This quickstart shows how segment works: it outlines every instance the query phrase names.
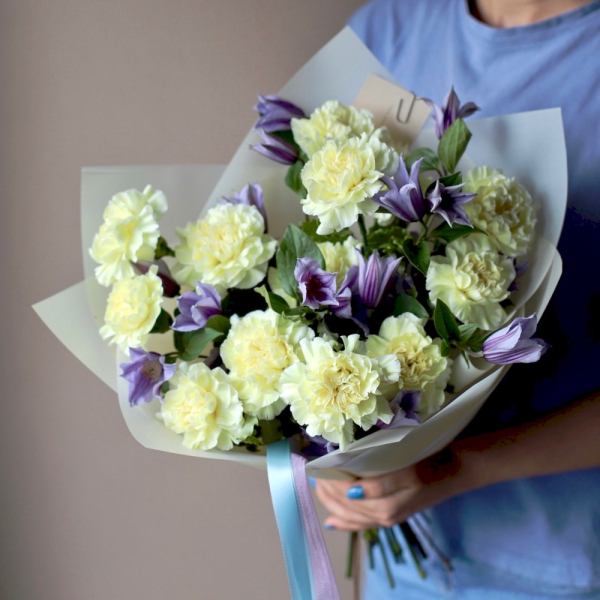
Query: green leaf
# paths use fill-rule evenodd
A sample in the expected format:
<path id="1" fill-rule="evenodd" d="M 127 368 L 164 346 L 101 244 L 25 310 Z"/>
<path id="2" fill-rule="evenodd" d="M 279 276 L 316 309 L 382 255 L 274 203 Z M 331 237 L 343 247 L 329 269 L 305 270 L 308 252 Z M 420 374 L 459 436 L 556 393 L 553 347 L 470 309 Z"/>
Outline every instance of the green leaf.
<path id="1" fill-rule="evenodd" d="M 466 343 L 473 335 L 477 330 L 477 325 L 473 324 L 463 324 L 459 325 L 459 329 L 460 333 L 459 340 L 461 344 Z"/>
<path id="2" fill-rule="evenodd" d="M 175 342 L 175 346 L 180 355 L 180 358 L 185 361 L 190 361 L 195 359 L 199 356 L 209 343 L 223 336 L 223 332 L 206 327 L 200 330 L 189 332 L 175 332 L 174 338 Z"/>
<path id="3" fill-rule="evenodd" d="M 150 332 L 152 334 L 159 333 L 163 333 L 168 332 L 173 321 L 172 317 L 162 308 L 161 311 L 154 324 Z"/>
<path id="4" fill-rule="evenodd" d="M 259 420 L 259 425 L 261 429 L 261 435 L 263 444 L 268 445 L 276 442 L 282 439 L 282 435 L 281 424 L 278 418 L 268 420 Z"/>
<path id="5" fill-rule="evenodd" d="M 438 299 L 434 311 L 434 323 L 436 330 L 442 339 L 449 344 L 452 341 L 458 341 L 460 338 L 460 330 L 455 318 L 447 305 L 442 300 Z"/>
<path id="6" fill-rule="evenodd" d="M 304 161 L 299 160 L 290 166 L 285 177 L 285 184 L 303 199 L 307 197 L 307 192 L 301 180 L 301 173 L 304 166 Z"/>
<path id="7" fill-rule="evenodd" d="M 476 228 L 464 225 L 457 224 L 450 226 L 446 224 L 442 224 L 429 234 L 429 238 L 437 238 L 449 243 L 462 237 L 476 233 L 482 233 L 482 231 Z"/>
<path id="8" fill-rule="evenodd" d="M 462 119 L 459 118 L 447 129 L 440 140 L 438 148 L 438 155 L 442 164 L 447 172 L 453 173 L 456 166 L 465 151 L 471 137 L 471 133 Z"/>
<path id="9" fill-rule="evenodd" d="M 442 340 L 440 347 L 440 352 L 442 357 L 447 357 L 450 353 L 451 348 L 449 344 L 444 340 Z"/>
<path id="10" fill-rule="evenodd" d="M 429 267 L 430 259 L 430 251 L 426 243 L 422 242 L 416 245 L 412 238 L 407 238 L 403 244 L 403 250 L 405 255 L 412 265 L 422 273 L 426 275 Z"/>
<path id="11" fill-rule="evenodd" d="M 175 253 L 168 245 L 165 239 L 161 235 L 158 239 L 157 245 L 155 251 L 154 259 L 157 260 L 162 258 L 165 256 L 175 257 Z"/>
<path id="12" fill-rule="evenodd" d="M 372 250 L 378 250 L 384 256 L 404 254 L 403 244 L 409 234 L 407 233 L 406 228 L 400 225 L 394 225 L 387 227 L 371 229 L 367 237 L 368 247 Z"/>
<path id="13" fill-rule="evenodd" d="M 320 224 L 318 219 L 310 219 L 312 220 L 303 221 L 300 225 L 300 229 L 310 237 L 314 241 L 317 243 L 327 242 L 336 243 L 344 242 L 351 234 L 350 230 L 347 227 L 341 230 L 327 235 L 321 235 L 316 232 Z"/>
<path id="14" fill-rule="evenodd" d="M 404 294 L 402 294 L 397 297 L 394 308 L 393 315 L 397 316 L 408 312 L 413 314 L 420 318 L 428 318 L 429 316 L 427 311 L 420 302 L 411 296 Z"/>
<path id="15" fill-rule="evenodd" d="M 280 296 L 274 293 L 268 291 L 264 285 L 263 286 L 257 287 L 254 291 L 259 294 L 264 298 L 267 303 L 268 307 L 280 314 L 286 312 L 290 308 L 287 302 Z"/>
<path id="16" fill-rule="evenodd" d="M 409 154 L 405 159 L 406 166 L 409 171 L 414 163 L 419 159 L 423 158 L 420 169 L 420 172 L 431 171 L 441 171 L 439 160 L 435 152 L 429 148 L 418 148 Z"/>
<path id="17" fill-rule="evenodd" d="M 228 333 L 231 326 L 229 318 L 222 315 L 213 315 L 207 320 L 206 327 L 224 334 Z"/>
<path id="18" fill-rule="evenodd" d="M 316 243 L 305 233 L 301 229 L 290 223 L 281 241 L 279 250 L 277 251 L 276 258 L 278 273 L 283 290 L 288 294 L 294 298 L 297 294 L 298 284 L 294 276 L 294 270 L 296 266 L 297 259 L 306 257 L 315 259 L 321 268 L 325 270 L 325 262 L 322 254 Z"/>
<path id="19" fill-rule="evenodd" d="M 440 178 L 439 181 L 446 186 L 452 186 L 461 184 L 463 181 L 462 177 L 462 173 L 459 171 L 454 173 Z"/>

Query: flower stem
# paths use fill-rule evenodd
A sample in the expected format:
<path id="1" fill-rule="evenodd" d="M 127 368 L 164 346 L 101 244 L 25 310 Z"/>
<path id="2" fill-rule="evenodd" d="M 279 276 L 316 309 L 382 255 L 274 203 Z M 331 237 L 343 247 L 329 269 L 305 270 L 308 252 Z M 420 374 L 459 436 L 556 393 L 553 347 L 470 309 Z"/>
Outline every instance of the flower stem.
<path id="1" fill-rule="evenodd" d="M 358 540 L 358 532 L 351 532 L 349 535 L 349 542 L 347 556 L 347 561 L 346 566 L 345 575 L 348 579 L 352 578 L 353 572 L 353 568 L 355 548 L 357 544 Z"/>
<path id="2" fill-rule="evenodd" d="M 395 583 L 390 567 L 384 545 L 382 544 L 378 533 L 377 540 L 374 545 L 377 544 L 381 551 L 384 566 L 390 587 L 391 589 L 395 588 Z"/>
<path id="3" fill-rule="evenodd" d="M 383 530 L 393 554 L 395 562 L 398 564 L 404 562 L 402 549 L 398 541 L 392 528 L 384 527 Z"/>
<path id="4" fill-rule="evenodd" d="M 365 223 L 363 215 L 362 214 L 358 216 L 358 223 L 359 227 L 363 240 L 365 253 L 368 253 L 368 249 L 367 232 Z"/>

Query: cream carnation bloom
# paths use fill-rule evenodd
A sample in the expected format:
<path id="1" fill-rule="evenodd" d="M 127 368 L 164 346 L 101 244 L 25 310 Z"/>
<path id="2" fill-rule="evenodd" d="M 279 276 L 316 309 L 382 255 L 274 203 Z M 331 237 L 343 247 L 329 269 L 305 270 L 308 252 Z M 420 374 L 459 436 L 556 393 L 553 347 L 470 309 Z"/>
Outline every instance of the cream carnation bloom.
<path id="1" fill-rule="evenodd" d="M 328 140 L 343 142 L 352 137 L 374 133 L 374 127 L 372 113 L 363 109 L 359 110 L 351 106 L 346 106 L 337 101 L 327 101 L 313 112 L 309 118 L 297 119 L 292 119 L 291 124 L 293 135 L 296 142 L 309 158 L 323 147 Z"/>
<path id="2" fill-rule="evenodd" d="M 352 226 L 361 214 L 366 215 L 373 214 L 379 206 L 370 199 L 383 185 L 380 179 L 383 173 L 376 169 L 374 152 L 366 137 L 350 139 L 340 144 L 330 141 L 306 163 L 300 176 L 307 191 L 307 198 L 301 201 L 304 213 L 319 217 L 320 224 L 317 230 L 317 234 L 324 235 Z"/>
<path id="3" fill-rule="evenodd" d="M 378 335 L 370 335 L 366 342 L 367 354 L 374 358 L 390 354 L 395 355 L 399 360 L 401 371 L 399 385 L 394 385 L 392 396 L 403 388 L 409 390 L 420 390 L 422 394 L 418 412 L 423 419 L 435 414 L 441 407 L 445 399 L 444 391 L 451 373 L 451 360 L 441 355 L 440 347 L 441 339 L 433 340 L 425 331 L 424 326 L 427 320 L 419 318 L 411 313 L 405 313 L 397 317 L 389 316 L 382 324 Z"/>
<path id="4" fill-rule="evenodd" d="M 345 350 L 336 352 L 330 342 L 318 337 L 312 340 L 305 339 L 300 342 L 304 361 L 296 363 L 286 369 L 281 378 L 282 396 L 290 405 L 293 416 L 300 425 L 306 426 L 308 435 L 322 436 L 330 442 L 337 443 L 344 449 L 354 438 L 353 429 L 354 423 L 366 430 L 380 420 L 388 424 L 392 418 L 390 407 L 380 390 L 383 385 L 399 379 L 400 366 L 396 357 L 390 355 L 375 359 L 359 352 L 359 335 L 344 338 Z"/>
<path id="5" fill-rule="evenodd" d="M 358 257 L 356 252 L 356 248 L 360 247 L 360 242 L 350 235 L 344 242 L 321 242 L 317 244 L 325 260 L 325 270 L 330 273 L 337 273 L 336 281 L 338 290 L 351 266 L 358 266 Z"/>
<path id="6" fill-rule="evenodd" d="M 476 197 L 464 207 L 473 225 L 486 232 L 497 249 L 509 257 L 517 257 L 527 254 L 533 240 L 536 221 L 536 210 L 529 192 L 513 178 L 506 177 L 501 171 L 486 167 L 477 167 L 467 174 L 464 192 L 477 193 Z"/>
<path id="7" fill-rule="evenodd" d="M 380 127 L 371 134 L 368 139 L 369 144 L 373 150 L 375 158 L 376 169 L 387 175 L 392 176 L 397 172 L 399 164 L 399 155 L 392 145 L 391 137 L 386 127 Z"/>
<path id="8" fill-rule="evenodd" d="M 118 281 L 114 285 L 108 299 L 104 319 L 105 325 L 100 329 L 100 333 L 104 339 L 110 339 L 110 344 L 117 343 L 125 353 L 128 348 L 144 347 L 147 337 L 160 313 L 163 299 L 163 291 L 161 279 L 156 275 L 157 267 L 153 265 L 146 274 Z"/>
<path id="9" fill-rule="evenodd" d="M 175 248 L 176 258 L 180 265 L 173 274 L 180 285 L 195 286 L 197 281 L 219 287 L 248 289 L 258 284 L 265 276 L 269 260 L 275 254 L 276 242 L 271 236 L 264 233 L 264 221 L 259 211 L 253 206 L 226 203 L 219 205 L 209 210 L 204 218 L 177 231 L 182 243 Z"/>
<path id="10" fill-rule="evenodd" d="M 101 285 L 108 286 L 120 280 L 132 277 L 136 274 L 131 263 L 153 260 L 159 234 L 157 220 L 167 211 L 167 202 L 163 193 L 147 185 L 143 192 L 133 189 L 118 193 L 111 199 L 104 212 L 104 221 L 94 239 L 90 254 L 99 265 L 95 270 L 96 278 Z"/>
<path id="11" fill-rule="evenodd" d="M 179 434 L 183 434 L 183 443 L 187 448 L 206 451 L 217 448 L 226 452 L 252 434 L 257 419 L 244 419 L 243 406 L 234 387 L 225 372 L 220 368 L 210 369 L 203 363 L 180 363 L 176 372 L 170 382 L 170 389 L 165 395 L 159 416 L 168 428 Z"/>
<path id="12" fill-rule="evenodd" d="M 284 409 L 287 403 L 281 397 L 281 386 L 280 379 L 284 370 L 301 359 L 300 340 L 304 339 L 311 340 L 315 334 L 310 328 L 298 321 L 292 321 L 270 309 L 263 311 L 254 311 L 241 318 L 236 315 L 231 317 L 231 328 L 220 350 L 222 360 L 230 372 L 231 381 L 237 388 L 246 413 L 257 416 L 262 419 L 272 419 Z"/>
<path id="13" fill-rule="evenodd" d="M 446 246 L 446 256 L 432 256 L 426 279 L 426 287 L 433 303 L 440 299 L 448 305 L 453 314 L 464 323 L 472 323 L 485 330 L 497 329 L 507 317 L 506 312 L 499 303 L 509 297 L 508 288 L 516 276 L 512 260 L 499 254 L 486 234 L 474 234 L 457 240 Z"/>

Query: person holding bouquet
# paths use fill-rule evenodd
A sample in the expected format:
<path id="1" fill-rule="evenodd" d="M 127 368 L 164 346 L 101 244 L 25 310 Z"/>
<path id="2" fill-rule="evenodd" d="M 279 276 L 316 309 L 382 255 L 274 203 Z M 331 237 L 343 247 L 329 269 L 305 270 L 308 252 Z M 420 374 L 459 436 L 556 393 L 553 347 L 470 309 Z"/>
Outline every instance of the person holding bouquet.
<path id="1" fill-rule="evenodd" d="M 441 105 L 439 115 L 459 107 L 458 97 L 448 96 L 444 106 L 441 101 L 451 85 L 463 100 L 476 103 L 481 117 L 560 106 L 563 114 L 569 169 L 569 201 L 559 248 L 564 262 L 563 276 L 537 333 L 553 346 L 540 363 L 527 366 L 527 373 L 516 364 L 466 431 L 443 452 L 412 467 L 378 478 L 362 479 L 352 483 L 317 480 L 316 493 L 330 513 L 324 527 L 348 532 L 401 523 L 416 513 L 428 536 L 451 558 L 453 570 L 449 573 L 428 562 L 429 577 L 423 581 L 409 564 L 395 565 L 396 589 L 391 589 L 381 566 L 366 573 L 365 598 L 427 599 L 431 598 L 492 599 L 600 598 L 600 444 L 598 434 L 600 419 L 600 276 L 600 266 L 596 244 L 600 219 L 599 177 L 600 145 L 594 124 L 600 121 L 600 68 L 600 0 L 451 0 L 375 0 L 360 9 L 350 20 L 351 27 L 403 86 Z"/>

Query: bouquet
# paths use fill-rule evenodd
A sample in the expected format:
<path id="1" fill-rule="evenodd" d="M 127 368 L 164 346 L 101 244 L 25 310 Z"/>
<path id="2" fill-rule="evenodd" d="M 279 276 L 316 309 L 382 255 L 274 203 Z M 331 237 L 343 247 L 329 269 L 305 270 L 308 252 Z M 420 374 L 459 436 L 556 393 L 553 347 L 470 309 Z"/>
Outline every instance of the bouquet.
<path id="1" fill-rule="evenodd" d="M 119 190 L 106 204 L 90 248 L 97 283 L 108 290 L 99 334 L 119 350 L 120 380 L 118 388 L 126 419 L 135 436 L 149 447 L 236 460 L 265 467 L 267 450 L 284 445 L 306 461 L 309 472 L 328 477 L 376 474 L 408 466 L 440 450 L 463 429 L 513 363 L 538 361 L 548 346 L 532 335 L 560 275 L 560 261 L 555 249 L 564 210 L 564 190 L 548 190 L 535 167 L 531 178 L 516 177 L 511 149 L 496 142 L 498 127 L 514 147 L 524 136 L 513 133 L 537 118 L 526 115 L 464 123 L 478 108 L 471 102 L 462 106 L 452 89 L 442 106 L 413 97 L 421 120 L 431 109 L 436 129 L 414 138 L 415 131 L 400 127 L 400 104 L 395 122 L 387 125 L 378 106 L 368 104 L 375 87 L 391 84 L 370 78 L 360 95 L 368 106 L 352 106 L 343 93 L 321 89 L 319 103 L 288 93 L 258 98 L 258 118 L 249 148 L 243 145 L 217 185 L 201 218 L 179 223 L 176 240 L 163 235 L 158 222 L 168 211 L 167 197 L 151 179 L 145 187 Z M 403 523 L 400 528 L 416 561 L 434 542 Z M 320 54 L 329 57 L 343 45 L 358 43 L 345 31 Z M 391 526 L 384 531 L 397 561 L 402 552 Z M 560 144 L 555 152 L 559 178 L 565 174 Z M 366 532 L 370 551 L 379 542 L 377 531 Z M 92 305 L 99 305 L 99 288 L 92 283 Z M 311 73 L 323 70 L 313 58 Z"/>

